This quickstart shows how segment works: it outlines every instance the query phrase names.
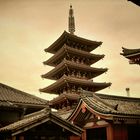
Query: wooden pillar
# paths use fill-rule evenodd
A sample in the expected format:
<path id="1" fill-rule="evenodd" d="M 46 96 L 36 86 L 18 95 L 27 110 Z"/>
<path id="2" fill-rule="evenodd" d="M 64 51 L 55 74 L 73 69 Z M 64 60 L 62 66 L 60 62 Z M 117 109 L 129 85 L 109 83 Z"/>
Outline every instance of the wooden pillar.
<path id="1" fill-rule="evenodd" d="M 86 140 L 86 130 L 84 130 L 82 134 L 82 136 L 81 140 Z"/>
<path id="2" fill-rule="evenodd" d="M 109 124 L 106 128 L 107 136 L 107 140 L 113 140 L 113 128 L 111 124 Z"/>

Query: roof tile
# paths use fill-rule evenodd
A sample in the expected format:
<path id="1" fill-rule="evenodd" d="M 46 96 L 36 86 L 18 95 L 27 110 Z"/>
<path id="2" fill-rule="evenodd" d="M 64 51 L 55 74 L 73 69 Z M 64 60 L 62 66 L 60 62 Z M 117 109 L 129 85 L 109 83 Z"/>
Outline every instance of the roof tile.
<path id="1" fill-rule="evenodd" d="M 6 104 L 6 106 L 10 104 L 10 103 L 13 104 L 24 104 L 39 105 L 43 105 L 47 104 L 47 101 L 32 95 L 16 89 L 1 83 L 0 84 L 0 106 L 5 106 Z"/>

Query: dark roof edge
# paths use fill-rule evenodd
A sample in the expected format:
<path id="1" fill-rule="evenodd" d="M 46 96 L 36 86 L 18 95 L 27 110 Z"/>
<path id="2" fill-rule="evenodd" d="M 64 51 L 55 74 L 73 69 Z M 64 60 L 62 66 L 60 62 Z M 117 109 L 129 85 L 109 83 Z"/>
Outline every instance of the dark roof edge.
<path id="1" fill-rule="evenodd" d="M 80 136 L 84 130 L 79 127 L 58 116 L 52 112 L 50 111 L 52 110 L 44 109 L 40 111 L 38 111 L 36 112 L 26 116 L 26 117 L 21 120 L 18 121 L 6 126 L 2 128 L 0 128 L 0 132 L 1 134 L 9 132 L 10 133 L 12 134 L 10 135 L 16 135 L 24 131 L 27 131 L 27 130 L 30 129 L 35 126 L 43 123 L 50 120 L 51 121 L 60 126 L 75 134 Z M 28 127 L 28 128 L 29 129 L 25 129 L 26 128 Z M 23 131 L 19 131 L 22 129 Z M 57 120 L 57 124 L 56 122 Z M 29 127 L 27 126 L 31 126 Z M 36 116 L 38 117 L 35 117 Z"/>
<path id="2" fill-rule="evenodd" d="M 140 101 L 140 98 L 138 97 L 129 97 L 125 96 L 111 95 L 104 94 L 98 93 L 94 93 L 101 98 L 107 99 L 105 98 L 110 99 L 117 99 L 115 100 L 119 99 L 123 100 L 127 100 L 128 101 L 129 100 L 133 101 L 131 100 L 136 101 Z"/>

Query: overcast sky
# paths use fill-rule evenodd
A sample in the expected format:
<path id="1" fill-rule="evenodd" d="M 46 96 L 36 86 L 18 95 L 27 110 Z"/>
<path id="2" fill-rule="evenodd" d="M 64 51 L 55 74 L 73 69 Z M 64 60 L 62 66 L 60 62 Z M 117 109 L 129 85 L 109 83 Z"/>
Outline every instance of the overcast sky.
<path id="1" fill-rule="evenodd" d="M 140 97 L 140 66 L 136 65 L 130 65 L 127 59 L 120 55 L 122 50 L 122 46 L 131 49 L 140 48 L 140 7 L 126 0 L 0 0 L 0 82 L 16 88 L 23 91 L 39 96 L 44 96 L 44 94 L 40 94 L 38 90 L 39 88 L 43 88 L 54 82 L 46 79 L 42 80 L 40 76 L 41 75 L 46 73 L 53 68 L 47 66 L 43 66 L 42 62 L 48 59 L 51 55 L 43 51 L 50 45 L 62 34 L 64 30 L 68 31 L 68 10 L 71 3 L 73 7 L 76 25 L 76 30 L 75 35 L 92 40 L 103 42 L 102 46 L 91 53 L 98 54 L 105 54 L 105 58 L 96 63 L 93 67 L 104 68 L 109 68 L 108 72 L 94 79 L 95 82 L 111 82 L 112 86 L 99 92 L 101 93 L 124 96 L 126 96 L 125 88 L 130 87 L 130 96 L 135 97 Z M 45 94 L 48 100 L 53 96 Z"/>

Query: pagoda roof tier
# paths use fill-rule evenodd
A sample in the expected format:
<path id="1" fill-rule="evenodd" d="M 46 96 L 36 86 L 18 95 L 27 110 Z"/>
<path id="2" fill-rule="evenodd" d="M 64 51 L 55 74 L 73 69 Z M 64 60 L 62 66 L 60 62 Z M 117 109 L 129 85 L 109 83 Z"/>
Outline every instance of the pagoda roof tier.
<path id="1" fill-rule="evenodd" d="M 43 75 L 42 74 L 42 78 L 45 78 L 55 80 L 59 79 L 65 71 L 69 71 L 68 72 L 75 70 L 73 71 L 79 71 L 83 73 L 86 73 L 84 72 L 88 73 L 88 72 L 90 73 L 88 77 L 90 79 L 99 75 L 107 71 L 109 69 L 105 68 L 94 68 L 87 65 L 78 63 L 78 64 L 74 62 L 66 60 L 65 58 L 62 62 L 49 72 Z"/>
<path id="2" fill-rule="evenodd" d="M 44 92 L 49 93 L 60 94 L 57 91 L 64 88 L 65 87 L 71 87 L 75 86 L 83 88 L 81 89 L 91 88 L 93 92 L 95 92 L 103 89 L 107 87 L 111 86 L 111 83 L 96 83 L 91 80 L 89 80 L 81 79 L 69 76 L 64 75 L 63 77 L 62 77 L 54 83 L 47 87 L 39 90 L 41 91 L 39 92 Z"/>
<path id="3" fill-rule="evenodd" d="M 82 49 L 86 51 L 90 52 L 95 49 L 102 44 L 102 42 L 94 41 L 93 41 L 79 37 L 75 35 L 69 33 L 65 31 L 63 33 L 52 45 L 45 49 L 45 51 L 51 53 L 55 54 L 65 43 L 71 46 L 77 46 L 75 47 L 83 46 Z"/>
<path id="4" fill-rule="evenodd" d="M 85 56 L 85 58 L 91 60 L 87 62 L 90 64 L 88 65 L 90 65 L 98 61 L 103 58 L 104 58 L 104 55 L 92 54 L 88 52 L 81 50 L 80 50 L 73 48 L 70 47 L 65 44 L 64 44 L 62 48 L 55 53 L 55 55 L 54 55 L 49 59 L 48 60 L 43 62 L 45 66 L 46 65 L 55 66 L 61 62 L 61 60 L 65 58 L 66 57 L 72 55 L 70 56 L 75 56 L 80 58 L 84 58 Z"/>
<path id="5" fill-rule="evenodd" d="M 57 97 L 53 99 L 48 103 L 51 105 L 58 104 L 66 100 L 72 100 L 70 101 L 74 100 L 74 101 L 78 99 L 79 97 L 79 95 L 78 94 L 64 93 L 62 94 L 61 94 Z"/>

